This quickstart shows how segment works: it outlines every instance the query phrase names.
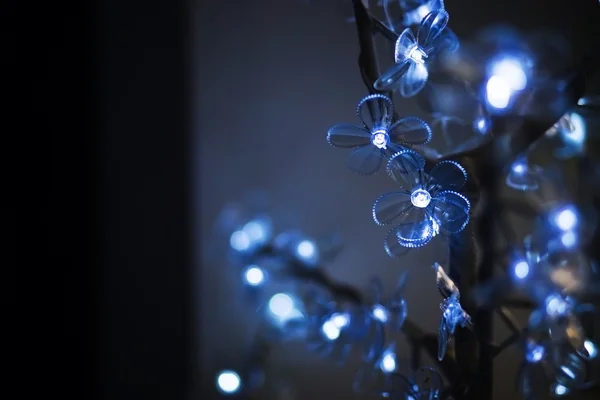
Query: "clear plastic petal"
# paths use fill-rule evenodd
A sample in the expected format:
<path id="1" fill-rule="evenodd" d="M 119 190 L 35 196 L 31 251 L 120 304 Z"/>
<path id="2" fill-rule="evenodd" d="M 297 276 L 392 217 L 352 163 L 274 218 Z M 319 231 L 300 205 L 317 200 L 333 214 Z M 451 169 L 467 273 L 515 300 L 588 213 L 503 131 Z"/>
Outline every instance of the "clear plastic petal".
<path id="1" fill-rule="evenodd" d="M 402 221 L 397 228 L 397 237 L 400 244 L 409 247 L 420 247 L 428 243 L 435 234 L 431 219 L 426 216 L 424 209 L 413 207 L 410 212 L 405 214 L 402 219 L 413 220 L 412 222 Z"/>
<path id="2" fill-rule="evenodd" d="M 431 140 L 432 134 L 431 128 L 424 121 L 419 118 L 413 117 L 405 117 L 392 124 L 388 132 L 390 139 L 393 143 L 402 144 L 406 143 L 413 144 L 426 144 Z"/>
<path id="3" fill-rule="evenodd" d="M 363 127 L 351 124 L 337 124 L 330 128 L 327 134 L 327 139 L 328 143 L 336 147 L 345 148 L 351 148 L 360 146 L 371 145 L 371 133 Z"/>
<path id="4" fill-rule="evenodd" d="M 417 39 L 420 46 L 425 47 L 429 46 L 441 33 L 447 25 L 449 18 L 447 11 L 441 9 L 439 10 L 435 10 L 428 14 L 422 21 L 418 30 Z"/>
<path id="5" fill-rule="evenodd" d="M 401 63 L 407 60 L 409 52 L 417 43 L 417 41 L 411 29 L 407 27 L 399 36 L 396 42 L 395 47 L 395 63 Z"/>
<path id="6" fill-rule="evenodd" d="M 467 226 L 469 219 L 470 204 L 465 197 L 455 192 L 449 191 L 444 191 L 437 195 L 433 203 L 433 214 L 435 219 L 439 226 L 440 230 L 447 234 L 454 234 L 460 232 Z"/>
<path id="7" fill-rule="evenodd" d="M 404 189 L 409 190 L 416 186 L 424 183 L 423 169 L 425 165 L 425 161 L 423 157 L 414 151 L 407 149 L 405 149 L 391 156 L 386 167 L 388 175 L 403 187 Z"/>
<path id="8" fill-rule="evenodd" d="M 379 170 L 383 161 L 383 156 L 382 150 L 373 145 L 360 147 L 352 151 L 349 156 L 347 165 L 349 169 L 361 175 L 369 175 L 373 174 Z"/>
<path id="9" fill-rule="evenodd" d="M 467 174 L 465 170 L 461 165 L 453 161 L 447 160 L 439 162 L 433 167 L 429 173 L 430 180 L 428 185 L 430 191 L 442 191 L 449 190 L 456 191 L 461 189 L 467 181 Z"/>
<path id="10" fill-rule="evenodd" d="M 388 380 L 382 388 L 381 397 L 396 400 L 406 400 L 411 399 L 420 400 L 418 389 L 408 378 L 397 372 L 390 375 Z"/>
<path id="11" fill-rule="evenodd" d="M 444 53 L 453 53 L 457 51 L 460 46 L 460 42 L 457 36 L 450 28 L 446 27 L 436 39 L 431 42 L 428 46 L 424 48 L 425 52 L 431 57 L 443 52 Z"/>
<path id="12" fill-rule="evenodd" d="M 405 75 L 409 68 L 411 63 L 407 60 L 398 63 L 393 65 L 387 70 L 375 81 L 374 85 L 374 89 L 385 92 L 396 90 L 400 84 L 401 78 Z"/>
<path id="13" fill-rule="evenodd" d="M 367 96 L 361 100 L 357 107 L 357 114 L 362 123 L 369 129 L 372 131 L 383 128 L 383 129 L 387 129 L 391 124 L 394 112 L 393 104 L 390 98 L 384 95 L 378 94 L 373 94 L 368 96 Z"/>
<path id="14" fill-rule="evenodd" d="M 389 231 L 386 236 L 384 240 L 384 248 L 389 257 L 398 258 L 405 256 L 411 249 L 410 247 L 403 246 L 400 242 L 397 236 L 397 227 Z"/>
<path id="15" fill-rule="evenodd" d="M 375 223 L 381 226 L 389 224 L 393 222 L 414 207 L 411 202 L 411 196 L 409 192 L 391 192 L 393 193 L 388 193 L 381 196 L 376 200 L 373 206 L 372 213 Z"/>
<path id="16" fill-rule="evenodd" d="M 419 93 L 424 87 L 427 81 L 429 73 L 427 69 L 424 64 L 410 62 L 407 70 L 402 77 L 400 81 L 400 86 L 399 90 L 402 97 L 411 97 Z"/>

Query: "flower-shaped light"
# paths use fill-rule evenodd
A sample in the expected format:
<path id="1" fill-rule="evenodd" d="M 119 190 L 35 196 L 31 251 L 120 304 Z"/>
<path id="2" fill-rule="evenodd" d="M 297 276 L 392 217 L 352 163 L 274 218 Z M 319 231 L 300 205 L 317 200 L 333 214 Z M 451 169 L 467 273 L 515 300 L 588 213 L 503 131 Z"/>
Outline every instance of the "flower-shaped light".
<path id="1" fill-rule="evenodd" d="M 428 58 L 440 49 L 438 41 L 448 22 L 449 16 L 445 10 L 440 9 L 431 12 L 423 19 L 418 29 L 416 39 L 411 28 L 406 28 L 397 39 L 395 47 L 395 64 L 382 75 L 374 84 L 375 89 L 382 91 L 391 91 L 398 90 L 403 97 L 412 97 L 422 90 L 427 81 L 429 74 L 426 64 Z"/>
<path id="2" fill-rule="evenodd" d="M 280 233 L 273 239 L 273 247 L 278 254 L 281 255 L 284 260 L 299 263 L 307 268 L 315 268 L 321 263 L 330 261 L 338 255 L 342 248 L 343 244 L 341 238 L 337 235 L 332 235 L 322 240 L 317 240 L 297 230 L 291 230 Z"/>
<path id="3" fill-rule="evenodd" d="M 424 246 L 438 233 L 453 234 L 462 231 L 469 222 L 470 203 L 465 197 L 455 191 L 465 184 L 467 176 L 463 167 L 452 161 L 443 161 L 436 164 L 427 175 L 424 171 L 425 161 L 419 154 L 407 149 L 399 152 L 390 158 L 387 165 L 388 174 L 401 186 L 402 190 L 382 195 L 375 201 L 372 212 L 375 223 L 382 226 L 396 222 L 400 223 L 388 233 L 385 242 L 386 251 L 391 256 L 402 255 L 402 248 L 412 248 Z"/>
<path id="4" fill-rule="evenodd" d="M 451 340 L 456 330 L 456 326 L 467 327 L 472 327 L 471 318 L 462 308 L 460 301 L 460 292 L 455 284 L 438 263 L 434 263 L 433 267 L 436 272 L 436 282 L 438 290 L 444 299 L 440 305 L 440 308 L 443 312 L 438 333 L 438 358 L 441 362 L 445 355 L 447 345 Z"/>
<path id="5" fill-rule="evenodd" d="M 400 331 L 407 316 L 407 304 L 402 293 L 407 281 L 408 275 L 406 270 L 400 277 L 393 296 L 387 301 L 383 301 L 382 295 L 383 291 L 383 284 L 379 278 L 373 278 L 370 283 L 371 300 L 370 311 L 372 319 L 376 322 L 390 327 L 395 331 Z"/>
<path id="6" fill-rule="evenodd" d="M 365 359 L 360 367 L 354 377 L 353 388 L 355 392 L 367 395 L 381 395 L 386 393 L 384 388 L 390 385 L 393 375 L 397 373 L 398 367 L 398 356 L 396 350 L 396 343 L 392 342 L 386 346 L 379 349 L 380 351 L 372 354 L 370 358 Z"/>
<path id="7" fill-rule="evenodd" d="M 429 366 L 425 366 L 411 372 L 410 377 L 407 377 L 399 373 L 390 374 L 383 387 L 381 393 L 381 397 L 393 400 L 434 400 L 440 398 L 440 393 L 443 387 L 443 380 L 440 374 L 433 368 Z"/>
<path id="8" fill-rule="evenodd" d="M 431 130 L 427 124 L 419 118 L 411 117 L 406 117 L 393 122 L 394 108 L 392 101 L 389 97 L 378 94 L 366 96 L 358 105 L 357 110 L 358 119 L 362 122 L 362 126 L 350 124 L 339 124 L 332 127 L 327 134 L 327 140 L 331 145 L 341 148 L 354 148 L 349 157 L 348 162 L 349 169 L 361 175 L 371 175 L 380 169 L 384 157 L 389 156 L 402 149 L 406 145 L 425 144 L 431 140 Z"/>
<path id="9" fill-rule="evenodd" d="M 505 183 L 509 187 L 513 189 L 525 192 L 538 190 L 542 177 L 542 169 L 538 166 L 529 164 L 525 157 L 518 157 L 511 165 L 506 177 Z"/>

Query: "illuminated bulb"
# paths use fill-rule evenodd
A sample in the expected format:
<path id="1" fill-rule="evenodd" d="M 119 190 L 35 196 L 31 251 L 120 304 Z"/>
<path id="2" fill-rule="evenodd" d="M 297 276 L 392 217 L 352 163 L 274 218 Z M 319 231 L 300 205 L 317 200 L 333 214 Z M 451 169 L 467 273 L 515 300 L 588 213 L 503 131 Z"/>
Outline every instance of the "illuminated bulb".
<path id="1" fill-rule="evenodd" d="M 561 244 L 567 248 L 572 248 L 576 243 L 576 236 L 574 232 L 570 231 L 565 233 L 561 236 Z"/>
<path id="2" fill-rule="evenodd" d="M 381 149 L 385 149 L 387 145 L 389 142 L 389 137 L 386 131 L 382 130 L 378 130 L 374 132 L 373 131 L 371 138 L 371 140 L 372 144 Z"/>
<path id="3" fill-rule="evenodd" d="M 386 309 L 381 305 L 375 305 L 372 310 L 372 314 L 375 318 L 376 319 L 383 323 L 386 323 L 388 319 L 388 313 Z"/>
<path id="4" fill-rule="evenodd" d="M 515 266 L 515 275 L 520 279 L 522 279 L 526 277 L 529 273 L 529 265 L 528 263 L 524 261 L 519 261 Z"/>
<path id="5" fill-rule="evenodd" d="M 393 372 L 396 368 L 396 364 L 395 355 L 391 352 L 386 352 L 386 353 L 382 358 L 380 365 L 380 369 L 381 368 L 383 372 Z"/>
<path id="6" fill-rule="evenodd" d="M 347 315 L 343 314 L 336 313 L 331 316 L 330 319 L 335 326 L 339 328 L 345 327 L 348 323 L 348 319 Z"/>
<path id="7" fill-rule="evenodd" d="M 294 309 L 294 302 L 290 296 L 282 293 L 278 293 L 271 297 L 269 304 L 269 309 L 271 313 L 280 318 L 285 318 L 289 316 L 293 313 Z"/>
<path id="8" fill-rule="evenodd" d="M 514 59 L 504 59 L 493 64 L 492 71 L 492 75 L 500 77 L 506 84 L 509 89 L 514 90 L 523 90 L 527 84 L 527 76 L 520 62 Z"/>
<path id="9" fill-rule="evenodd" d="M 497 109 L 502 109 L 506 108 L 509 104 L 512 93 L 512 90 L 507 82 L 501 77 L 496 75 L 492 75 L 488 80 L 486 86 L 486 98 L 488 103 L 493 107 Z"/>
<path id="10" fill-rule="evenodd" d="M 327 338 L 328 339 L 332 341 L 337 339 L 340 336 L 341 330 L 333 321 L 329 320 L 323 324 L 322 329 L 322 330 L 324 334 Z"/>
<path id="11" fill-rule="evenodd" d="M 223 393 L 228 394 L 232 394 L 238 391 L 241 385 L 241 380 L 238 374 L 233 371 L 227 370 L 219 373 L 217 380 L 217 386 L 219 390 Z"/>
<path id="12" fill-rule="evenodd" d="M 565 209 L 558 214 L 555 218 L 555 223 L 560 229 L 564 231 L 568 231 L 574 228 L 577 223 L 577 217 L 572 209 Z"/>
<path id="13" fill-rule="evenodd" d="M 424 64 L 427 57 L 427 55 L 423 49 L 420 46 L 416 45 L 413 47 L 408 51 L 407 58 L 411 59 L 414 62 L 418 64 Z"/>
<path id="14" fill-rule="evenodd" d="M 554 389 L 554 391 L 555 395 L 560 396 L 562 396 L 568 393 L 568 389 L 564 386 L 560 384 L 557 384 Z"/>
<path id="15" fill-rule="evenodd" d="M 233 249 L 239 251 L 244 251 L 248 249 L 250 245 L 250 238 L 248 234 L 244 231 L 235 231 L 230 238 L 230 244 Z"/>
<path id="16" fill-rule="evenodd" d="M 297 246 L 297 252 L 300 257 L 305 258 L 309 258 L 313 257 L 316 251 L 316 249 L 314 243 L 308 240 L 302 240 Z"/>
<path id="17" fill-rule="evenodd" d="M 244 225 L 242 230 L 246 233 L 251 240 L 256 241 L 263 241 L 267 235 L 266 230 L 264 224 L 258 221 L 251 221 Z"/>
<path id="18" fill-rule="evenodd" d="M 423 208 L 427 207 L 430 203 L 431 199 L 431 195 L 430 194 L 427 190 L 420 188 L 419 189 L 415 189 L 411 194 L 411 202 L 414 206 L 419 208 Z"/>
<path id="19" fill-rule="evenodd" d="M 542 360 L 544 356 L 545 352 L 545 349 L 540 345 L 535 344 L 533 343 L 529 343 L 528 346 L 528 350 L 526 354 L 526 358 L 528 362 L 536 363 Z"/>
<path id="20" fill-rule="evenodd" d="M 525 172 L 526 170 L 526 165 L 520 162 L 517 162 L 512 165 L 512 171 L 517 174 L 521 174 Z"/>
<path id="21" fill-rule="evenodd" d="M 254 265 L 247 268 L 244 275 L 247 283 L 253 286 L 257 286 L 261 284 L 264 280 L 265 276 L 263 270 L 259 267 L 258 267 Z"/>
<path id="22" fill-rule="evenodd" d="M 565 313 L 568 307 L 567 303 L 563 299 L 556 296 L 553 296 L 547 300 L 546 309 L 548 316 L 555 316 L 560 315 Z"/>
<path id="23" fill-rule="evenodd" d="M 598 354 L 598 350 L 595 344 L 589 340 L 585 340 L 584 345 L 584 347 L 587 352 L 588 356 L 587 358 L 592 359 L 594 359 L 597 355 Z"/>

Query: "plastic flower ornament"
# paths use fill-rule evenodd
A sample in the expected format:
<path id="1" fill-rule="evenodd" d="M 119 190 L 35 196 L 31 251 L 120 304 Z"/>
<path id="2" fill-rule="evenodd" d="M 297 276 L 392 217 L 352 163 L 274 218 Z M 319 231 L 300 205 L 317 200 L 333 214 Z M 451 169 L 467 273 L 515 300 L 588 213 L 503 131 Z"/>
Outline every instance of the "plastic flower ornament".
<path id="1" fill-rule="evenodd" d="M 332 127 L 327 134 L 327 140 L 331 145 L 341 148 L 354 148 L 349 157 L 348 162 L 349 169 L 361 175 L 371 175 L 380 169 L 384 157 L 389 156 L 409 145 L 425 144 L 431 140 L 431 130 L 427 124 L 419 118 L 411 117 L 406 117 L 393 122 L 394 108 L 392 101 L 389 97 L 378 94 L 366 96 L 357 106 L 357 115 L 363 126 L 348 124 L 339 124 Z"/>
<path id="2" fill-rule="evenodd" d="M 443 313 L 442 316 L 438 333 L 438 358 L 441 362 L 445 355 L 447 345 L 451 340 L 455 332 L 457 326 L 468 327 L 472 327 L 471 318 L 462 308 L 460 301 L 460 293 L 457 286 L 445 272 L 440 264 L 436 263 L 432 266 L 436 272 L 436 281 L 438 290 L 444 299 L 440 306 Z"/>
<path id="3" fill-rule="evenodd" d="M 426 84 L 429 74 L 426 64 L 429 57 L 440 48 L 437 41 L 448 22 L 449 16 L 445 10 L 440 9 L 431 12 L 423 19 L 418 29 L 416 39 L 411 28 L 406 28 L 397 39 L 395 47 L 395 64 L 382 75 L 374 84 L 375 89 L 382 91 L 389 91 L 398 90 L 403 97 L 412 97 L 421 91 Z"/>
<path id="4" fill-rule="evenodd" d="M 402 248 L 414 248 L 424 246 L 438 233 L 454 234 L 463 230 L 469 222 L 470 203 L 465 197 L 455 191 L 465 184 L 467 177 L 464 168 L 454 161 L 443 161 L 436 164 L 427 175 L 424 171 L 425 161 L 419 154 L 407 149 L 396 154 L 388 161 L 387 168 L 388 173 L 401 187 L 400 191 L 384 194 L 375 201 L 372 212 L 375 223 L 382 226 L 398 222 L 400 223 L 388 233 L 385 240 L 385 249 L 390 256 L 402 255 Z"/>

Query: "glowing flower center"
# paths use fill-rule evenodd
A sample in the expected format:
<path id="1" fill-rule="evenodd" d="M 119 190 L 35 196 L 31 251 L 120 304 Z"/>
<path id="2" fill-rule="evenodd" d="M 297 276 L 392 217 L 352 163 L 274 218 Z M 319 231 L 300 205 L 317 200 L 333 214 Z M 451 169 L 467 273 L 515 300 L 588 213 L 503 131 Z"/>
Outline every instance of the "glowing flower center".
<path id="1" fill-rule="evenodd" d="M 372 144 L 381 149 L 385 149 L 387 145 L 389 142 L 389 137 L 386 131 L 384 130 L 378 130 L 374 132 L 373 131 L 371 138 L 371 140 Z"/>
<path id="2" fill-rule="evenodd" d="M 418 64 L 423 64 L 425 63 L 425 59 L 428 57 L 424 50 L 418 45 L 415 45 L 408 51 L 407 58 Z"/>
<path id="3" fill-rule="evenodd" d="M 420 188 L 414 190 L 411 194 L 411 202 L 414 206 L 419 208 L 423 208 L 427 207 L 430 203 L 431 199 L 431 195 L 430 194 L 427 190 Z"/>

